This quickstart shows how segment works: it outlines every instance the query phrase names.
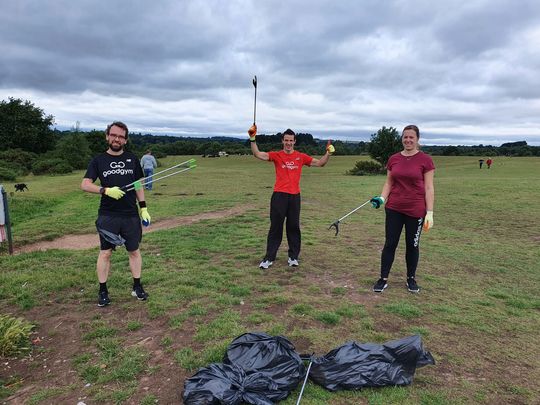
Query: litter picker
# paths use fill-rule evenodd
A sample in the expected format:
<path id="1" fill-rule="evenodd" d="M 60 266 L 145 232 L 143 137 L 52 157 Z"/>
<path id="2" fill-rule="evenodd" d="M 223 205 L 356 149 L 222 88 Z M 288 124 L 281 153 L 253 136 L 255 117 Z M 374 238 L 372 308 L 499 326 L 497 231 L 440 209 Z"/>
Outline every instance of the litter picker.
<path id="1" fill-rule="evenodd" d="M 195 158 L 190 160 L 183 162 L 166 169 L 147 177 L 140 179 L 120 188 L 126 192 L 128 191 L 137 190 L 141 188 L 145 185 L 150 184 L 155 182 L 191 169 L 197 167 Z M 164 173 L 177 168 L 182 168 L 174 172 L 158 177 Z M 152 180 L 146 182 L 147 179 L 151 178 L 152 176 Z"/>
<path id="2" fill-rule="evenodd" d="M 256 108 L 257 90 L 257 76 L 254 76 L 253 80 L 252 82 L 255 89 L 254 106 L 254 118 L 253 123 L 255 126 L 256 120 Z"/>
<path id="3" fill-rule="evenodd" d="M 330 229 L 333 227 L 335 227 L 336 233 L 335 231 L 335 236 L 337 236 L 339 232 L 339 226 L 340 222 L 355 212 L 369 203 L 370 203 L 371 199 L 369 200 L 368 200 L 364 203 L 345 215 L 330 225 L 328 229 Z"/>
<path id="4" fill-rule="evenodd" d="M 299 405 L 302 397 L 305 386 L 307 382 L 312 364 L 313 363 L 314 353 L 310 356 L 310 360 L 304 381 L 298 398 L 296 405 Z"/>

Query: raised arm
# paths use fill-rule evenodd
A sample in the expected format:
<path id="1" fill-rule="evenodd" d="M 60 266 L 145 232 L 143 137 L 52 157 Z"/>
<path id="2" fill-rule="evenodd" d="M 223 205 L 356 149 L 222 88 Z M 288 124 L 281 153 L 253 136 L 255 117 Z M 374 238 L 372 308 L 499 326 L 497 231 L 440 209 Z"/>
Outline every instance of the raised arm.
<path id="1" fill-rule="evenodd" d="M 250 142 L 251 150 L 254 156 L 259 159 L 264 161 L 268 161 L 269 157 L 268 153 L 259 151 L 258 147 L 256 143 L 257 125 L 253 124 L 248 131 L 248 134 L 250 138 Z"/>
<path id="2" fill-rule="evenodd" d="M 319 159 L 313 158 L 313 159 L 310 165 L 312 167 L 322 167 L 326 165 L 328 161 L 331 154 L 335 152 L 335 149 L 333 145 L 331 145 L 331 140 L 329 140 L 326 147 L 326 153 L 321 157 L 323 158 Z"/>

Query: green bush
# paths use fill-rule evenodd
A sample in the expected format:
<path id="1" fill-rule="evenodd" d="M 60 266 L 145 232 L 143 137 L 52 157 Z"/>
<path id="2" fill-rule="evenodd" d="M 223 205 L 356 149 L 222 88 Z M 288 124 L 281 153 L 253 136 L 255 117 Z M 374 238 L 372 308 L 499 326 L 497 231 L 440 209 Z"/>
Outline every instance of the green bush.
<path id="1" fill-rule="evenodd" d="M 9 181 L 15 181 L 16 179 L 17 173 L 12 169 L 4 166 L 0 166 L 0 180 Z"/>
<path id="2" fill-rule="evenodd" d="M 66 161 L 62 159 L 58 158 L 51 158 L 47 159 L 39 160 L 34 163 L 32 167 L 32 171 L 35 175 L 46 174 L 64 174 L 71 173 L 73 169 L 71 165 Z"/>
<path id="3" fill-rule="evenodd" d="M 372 161 L 357 161 L 353 169 L 352 169 L 346 173 L 352 175 L 357 175 L 361 176 L 366 175 L 378 175 L 385 174 L 386 170 L 383 166 L 376 162 Z"/>
<path id="4" fill-rule="evenodd" d="M 21 354 L 30 351 L 31 347 L 30 340 L 30 334 L 34 326 L 32 324 L 21 318 L 17 318 L 7 315 L 0 315 L 0 356 L 11 356 Z"/>
<path id="5" fill-rule="evenodd" d="M 2 162 L 2 166 L 13 167 L 21 175 L 27 175 L 30 171 L 34 162 L 37 158 L 38 155 L 36 153 L 25 151 L 19 148 L 20 149 L 10 149 L 0 152 L 0 161 Z"/>

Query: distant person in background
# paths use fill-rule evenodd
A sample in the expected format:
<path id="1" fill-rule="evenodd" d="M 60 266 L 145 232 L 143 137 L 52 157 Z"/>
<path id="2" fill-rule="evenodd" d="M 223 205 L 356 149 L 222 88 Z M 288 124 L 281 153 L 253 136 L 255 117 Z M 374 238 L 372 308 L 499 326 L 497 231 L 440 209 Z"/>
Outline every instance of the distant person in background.
<path id="1" fill-rule="evenodd" d="M 417 266 L 419 259 L 419 245 L 422 226 L 427 232 L 433 225 L 434 187 L 433 183 L 435 167 L 431 157 L 419 150 L 419 141 L 420 133 L 418 127 L 414 125 L 408 125 L 403 130 L 401 138 L 403 146 L 403 150 L 391 156 L 386 166 L 387 170 L 387 177 L 380 195 L 372 198 L 371 202 L 374 208 L 378 208 L 386 203 L 385 242 L 381 257 L 381 263 L 380 278 L 373 287 L 373 291 L 380 293 L 388 286 L 388 278 L 403 227 L 405 225 L 407 279 L 406 284 L 409 292 L 418 293 L 420 289 L 415 280 Z"/>
<path id="2" fill-rule="evenodd" d="M 90 163 L 81 184 L 81 189 L 86 192 L 100 195 L 101 199 L 96 224 L 100 240 L 100 250 L 97 261 L 97 274 L 99 283 L 98 306 L 103 307 L 110 304 L 107 282 L 111 267 L 111 256 L 116 247 L 123 244 L 128 252 L 129 260 L 129 265 L 133 279 L 133 286 L 131 295 L 141 301 L 146 300 L 148 296 L 141 283 L 142 258 L 139 247 L 142 236 L 141 218 L 148 226 L 151 220 L 145 201 L 144 190 L 140 187 L 130 191 L 123 191 L 122 187 L 130 184 L 142 178 L 143 174 L 139 160 L 133 153 L 123 150 L 128 140 L 128 128 L 124 123 L 116 121 L 109 125 L 105 131 L 108 148 L 105 152 L 94 157 Z M 100 185 L 93 184 L 99 177 Z"/>
<path id="3" fill-rule="evenodd" d="M 299 185 L 303 166 L 322 167 L 326 165 L 330 156 L 336 149 L 328 142 L 325 153 L 320 160 L 294 150 L 294 146 L 296 142 L 296 135 L 291 129 L 287 129 L 282 135 L 283 149 L 277 152 L 260 152 L 256 143 L 257 126 L 253 124 L 248 131 L 253 155 L 258 159 L 272 162 L 275 168 L 276 178 L 270 205 L 270 219 L 271 223 L 267 238 L 266 254 L 259 266 L 262 269 L 268 269 L 274 263 L 283 235 L 283 224 L 286 218 L 286 233 L 289 247 L 288 254 L 288 267 L 297 267 L 301 244 L 300 217 L 301 199 Z"/>
<path id="4" fill-rule="evenodd" d="M 488 168 L 489 170 L 491 166 L 493 161 L 492 160 L 491 158 L 488 158 L 486 162 Z"/>
<path id="5" fill-rule="evenodd" d="M 479 161 L 479 167 L 481 170 L 484 162 L 484 161 L 483 159 L 479 159 L 478 163 Z"/>
<path id="6" fill-rule="evenodd" d="M 152 190 L 153 183 L 152 182 L 152 176 L 157 165 L 156 159 L 154 157 L 151 152 L 151 150 L 147 150 L 145 154 L 141 159 L 141 166 L 143 170 L 145 179 L 144 184 L 144 188 L 147 190 Z"/>

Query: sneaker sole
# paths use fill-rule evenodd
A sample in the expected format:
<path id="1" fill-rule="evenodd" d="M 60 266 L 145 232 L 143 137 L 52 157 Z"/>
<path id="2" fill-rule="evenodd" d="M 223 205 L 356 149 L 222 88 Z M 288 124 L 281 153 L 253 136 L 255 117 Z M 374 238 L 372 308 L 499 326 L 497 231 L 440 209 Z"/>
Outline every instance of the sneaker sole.
<path id="1" fill-rule="evenodd" d="M 380 290 L 373 289 L 373 292 L 380 293 L 382 293 L 388 286 L 387 284 Z"/>
<path id="2" fill-rule="evenodd" d="M 110 305 L 110 302 L 103 304 L 98 303 L 97 306 L 100 307 L 104 307 Z"/>
<path id="3" fill-rule="evenodd" d="M 132 291 L 131 296 L 132 294 L 132 296 L 137 298 L 137 300 L 142 301 L 148 300 L 147 299 L 148 297 L 141 298 L 137 296 L 136 292 Z"/>
<path id="4" fill-rule="evenodd" d="M 417 290 L 410 289 L 408 285 L 409 284 L 405 284 L 407 285 L 407 290 L 412 293 L 419 293 L 420 291 L 419 287 Z"/>

